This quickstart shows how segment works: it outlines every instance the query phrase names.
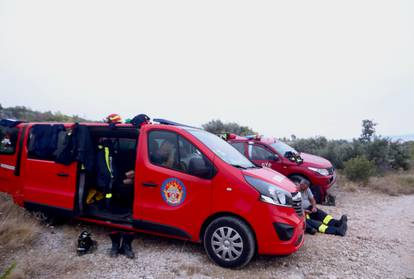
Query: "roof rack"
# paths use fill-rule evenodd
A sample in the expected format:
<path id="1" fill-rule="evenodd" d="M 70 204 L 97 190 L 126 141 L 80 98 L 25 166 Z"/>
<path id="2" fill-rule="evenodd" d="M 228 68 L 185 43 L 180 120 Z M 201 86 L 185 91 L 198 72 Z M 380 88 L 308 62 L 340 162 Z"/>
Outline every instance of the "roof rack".
<path id="1" fill-rule="evenodd" d="M 200 129 L 200 128 L 187 125 L 179 123 L 165 119 L 156 118 L 158 119 L 153 119 L 153 121 L 157 122 L 164 125 L 179 126 L 191 128 Z"/>

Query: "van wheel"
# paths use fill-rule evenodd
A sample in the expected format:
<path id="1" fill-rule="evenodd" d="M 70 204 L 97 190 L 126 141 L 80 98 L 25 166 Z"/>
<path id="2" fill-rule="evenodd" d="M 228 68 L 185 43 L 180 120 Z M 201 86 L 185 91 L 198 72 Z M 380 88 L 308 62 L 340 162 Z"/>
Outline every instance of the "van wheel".
<path id="1" fill-rule="evenodd" d="M 205 250 L 210 259 L 220 266 L 228 268 L 233 268 L 242 267 L 248 264 L 254 255 L 256 248 L 254 236 L 251 230 L 245 222 L 237 218 L 228 216 L 229 217 L 221 217 L 211 222 L 205 230 L 203 241 Z"/>

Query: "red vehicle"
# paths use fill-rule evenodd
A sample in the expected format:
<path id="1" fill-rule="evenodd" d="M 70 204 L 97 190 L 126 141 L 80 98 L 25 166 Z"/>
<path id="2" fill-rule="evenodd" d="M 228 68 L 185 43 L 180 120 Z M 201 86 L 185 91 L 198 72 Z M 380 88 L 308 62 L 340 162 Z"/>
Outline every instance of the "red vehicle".
<path id="1" fill-rule="evenodd" d="M 297 251 L 304 242 L 304 218 L 301 206 L 301 199 L 294 184 L 284 176 L 273 170 L 256 166 L 225 141 L 214 135 L 202 130 L 158 120 L 161 124 L 146 124 L 139 129 L 129 124 L 110 125 L 103 123 L 20 123 L 16 125 L 0 126 L 0 191 L 10 193 L 16 203 L 31 211 L 39 212 L 47 216 L 63 216 L 125 230 L 148 233 L 203 243 L 206 252 L 211 260 L 224 267 L 239 267 L 247 264 L 255 254 L 286 255 Z M 110 188 L 102 190 L 105 198 L 90 199 L 99 190 L 99 184 L 107 178 L 103 172 L 107 168 L 110 172 Z M 128 184 L 127 174 L 136 173 L 132 183 Z"/>
<path id="2" fill-rule="evenodd" d="M 310 182 L 312 192 L 317 202 L 321 203 L 325 201 L 327 195 L 327 191 L 336 181 L 336 173 L 331 163 L 327 160 L 321 157 L 305 153 L 300 153 L 290 146 L 274 138 L 265 138 L 257 136 L 246 137 L 242 137 L 231 134 L 227 136 L 227 141 L 244 155 L 256 164 L 268 167 L 275 170 L 292 179 L 300 177 Z"/>

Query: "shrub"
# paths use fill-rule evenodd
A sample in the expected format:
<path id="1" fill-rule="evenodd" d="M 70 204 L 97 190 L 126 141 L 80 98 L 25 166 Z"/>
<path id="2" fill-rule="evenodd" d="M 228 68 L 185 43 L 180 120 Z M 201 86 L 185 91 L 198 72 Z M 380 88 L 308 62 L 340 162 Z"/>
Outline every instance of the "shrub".
<path id="1" fill-rule="evenodd" d="M 362 182 L 362 183 L 366 184 L 369 182 L 369 178 L 374 174 L 375 170 L 375 165 L 370 161 L 364 157 L 360 156 L 359 156 L 345 162 L 344 164 L 345 168 L 344 169 L 344 173 L 347 178 L 352 181 Z"/>
<path id="2" fill-rule="evenodd" d="M 397 170 L 399 169 L 408 170 L 410 167 L 411 152 L 412 152 L 411 148 L 410 143 L 402 143 L 398 141 L 396 142 L 390 142 L 388 151 L 389 163 L 392 168 Z"/>
<path id="3" fill-rule="evenodd" d="M 388 154 L 389 150 L 389 139 L 376 137 L 374 140 L 363 144 L 364 152 L 366 158 L 374 163 L 377 169 L 380 173 L 384 173 L 385 171 L 390 169 Z"/>

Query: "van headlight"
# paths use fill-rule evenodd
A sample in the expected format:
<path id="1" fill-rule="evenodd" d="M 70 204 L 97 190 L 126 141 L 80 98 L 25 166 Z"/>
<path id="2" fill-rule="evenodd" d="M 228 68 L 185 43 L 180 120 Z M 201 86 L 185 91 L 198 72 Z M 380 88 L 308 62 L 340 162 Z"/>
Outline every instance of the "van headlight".
<path id="1" fill-rule="evenodd" d="M 308 167 L 308 169 L 317 173 L 323 176 L 327 176 L 329 175 L 329 171 L 327 169 L 323 169 L 311 167 Z"/>
<path id="2" fill-rule="evenodd" d="M 260 194 L 260 199 L 261 201 L 275 205 L 283 206 L 292 207 L 292 197 L 291 193 L 287 191 L 282 189 L 275 185 L 267 182 L 263 180 L 246 175 L 245 178 L 247 182 L 257 190 Z"/>

